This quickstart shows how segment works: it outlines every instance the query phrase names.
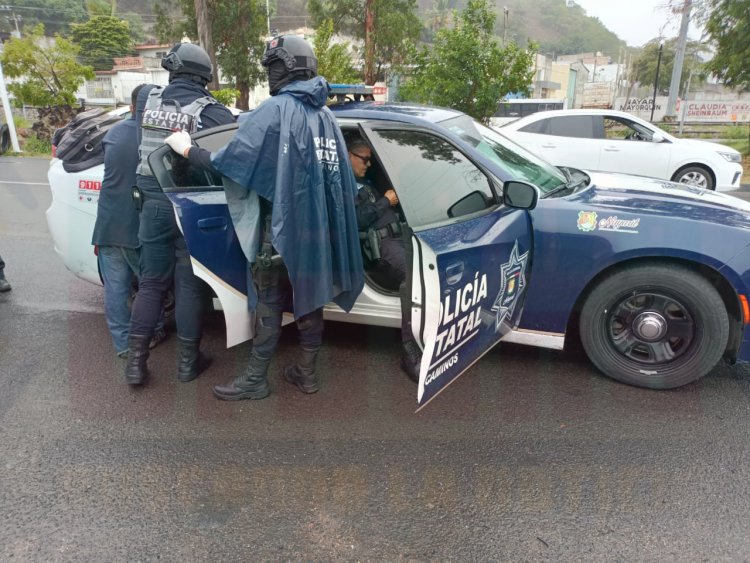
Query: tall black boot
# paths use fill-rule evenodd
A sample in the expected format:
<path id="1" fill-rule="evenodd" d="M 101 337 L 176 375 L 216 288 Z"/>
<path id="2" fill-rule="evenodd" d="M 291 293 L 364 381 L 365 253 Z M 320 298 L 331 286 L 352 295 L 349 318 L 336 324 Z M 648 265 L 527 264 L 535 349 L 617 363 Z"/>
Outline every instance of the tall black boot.
<path id="1" fill-rule="evenodd" d="M 413 340 L 408 340 L 402 343 L 402 347 L 401 368 L 413 382 L 418 383 L 419 379 L 419 375 L 422 352 L 417 343 Z"/>
<path id="2" fill-rule="evenodd" d="M 235 378 L 224 385 L 214 386 L 213 391 L 214 396 L 219 399 L 228 401 L 250 399 L 258 400 L 267 397 L 270 393 L 267 378 L 267 373 L 270 360 L 263 360 L 251 354 L 250 363 L 243 374 Z"/>
<path id="3" fill-rule="evenodd" d="M 178 337 L 179 345 L 179 358 L 177 378 L 181 382 L 188 382 L 193 380 L 211 364 L 211 359 L 200 351 L 200 338 L 196 339 L 189 339 Z"/>
<path id="4" fill-rule="evenodd" d="M 151 335 L 142 335 L 130 333 L 128 339 L 128 352 L 127 361 L 125 369 L 125 379 L 127 384 L 132 385 L 143 385 L 148 374 L 147 365 L 147 360 L 149 356 L 149 343 L 151 339 Z"/>
<path id="5" fill-rule="evenodd" d="M 302 349 L 301 360 L 295 365 L 286 366 L 283 371 L 284 378 L 289 382 L 296 385 L 303 393 L 310 394 L 317 392 L 319 387 L 315 370 L 315 364 L 318 352 L 317 350 L 308 350 Z"/>

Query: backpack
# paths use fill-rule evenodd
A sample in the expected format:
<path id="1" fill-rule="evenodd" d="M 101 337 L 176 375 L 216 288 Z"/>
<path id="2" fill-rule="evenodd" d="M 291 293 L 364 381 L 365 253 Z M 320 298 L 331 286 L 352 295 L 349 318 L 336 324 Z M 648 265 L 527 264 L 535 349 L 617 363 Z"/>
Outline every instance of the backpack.
<path id="1" fill-rule="evenodd" d="M 69 172 L 78 172 L 105 162 L 102 141 L 107 131 L 113 126 L 121 121 L 122 116 L 110 115 L 105 109 L 95 108 L 80 113 L 64 127 L 56 130 L 51 143 L 56 146 L 56 157 L 62 160 L 64 171 Z"/>

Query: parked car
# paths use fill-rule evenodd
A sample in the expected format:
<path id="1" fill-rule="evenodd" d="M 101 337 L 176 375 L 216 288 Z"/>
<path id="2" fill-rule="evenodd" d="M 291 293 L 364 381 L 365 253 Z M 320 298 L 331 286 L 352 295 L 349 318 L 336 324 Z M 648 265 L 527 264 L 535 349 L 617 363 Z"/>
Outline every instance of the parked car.
<path id="1" fill-rule="evenodd" d="M 634 174 L 688 184 L 711 190 L 727 191 L 739 188 L 742 174 L 741 154 L 731 147 L 706 141 L 677 138 L 655 126 L 624 111 L 583 109 L 550 111 L 530 115 L 503 125 L 498 131 L 532 152 L 559 166 L 569 166 L 581 169 Z"/>
<path id="2" fill-rule="evenodd" d="M 423 405 L 501 340 L 560 350 L 579 337 L 591 361 L 608 376 L 633 385 L 652 388 L 673 388 L 701 378 L 724 357 L 731 362 L 750 360 L 750 308 L 746 299 L 750 288 L 750 205 L 737 198 L 688 185 L 619 174 L 593 173 L 554 166 L 458 111 L 420 106 L 358 102 L 332 108 L 344 133 L 363 135 L 373 149 L 372 181 L 381 191 L 391 186 L 397 191 L 408 240 L 414 247 L 412 318 L 415 335 L 424 350 L 417 401 Z M 152 169 L 174 206 L 190 250 L 195 273 L 211 286 L 225 314 L 228 346 L 252 338 L 252 320 L 246 304 L 246 264 L 228 213 L 222 178 L 195 168 L 165 146 L 150 155 Z M 328 320 L 400 327 L 400 306 L 397 288 L 374 277 L 368 268 L 366 286 L 350 314 L 330 304 L 324 312 Z M 236 124 L 194 134 L 195 144 L 216 151 L 235 135 Z M 90 247 L 90 226 L 68 221 L 64 243 L 55 239 L 56 248 Z M 90 279 L 96 276 L 95 261 L 78 274 Z M 62 191 L 53 187 L 53 198 Z"/>

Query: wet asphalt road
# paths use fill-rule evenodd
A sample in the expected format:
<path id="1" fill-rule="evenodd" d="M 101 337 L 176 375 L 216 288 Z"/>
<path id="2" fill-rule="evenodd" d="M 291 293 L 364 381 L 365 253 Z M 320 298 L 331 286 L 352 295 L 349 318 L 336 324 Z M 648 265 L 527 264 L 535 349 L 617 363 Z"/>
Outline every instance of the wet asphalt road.
<path id="1" fill-rule="evenodd" d="M 306 397 L 279 380 L 277 364 L 273 365 L 272 396 L 261 402 L 221 403 L 212 399 L 209 387 L 237 373 L 248 354 L 248 346 L 223 349 L 223 321 L 216 313 L 208 317 L 205 344 L 214 357 L 214 366 L 194 383 L 178 384 L 173 374 L 176 351 L 174 336 L 154 352 L 151 363 L 153 378 L 144 390 L 131 390 L 123 384 L 103 319 L 101 290 L 73 277 L 54 254 L 44 218 L 48 195 L 45 160 L 0 158 L 0 247 L 14 291 L 0 295 L 0 561 L 196 561 L 297 560 L 738 561 L 750 558 L 750 369 L 719 366 L 698 383 L 668 393 L 637 389 L 606 380 L 582 356 L 502 344 L 421 413 L 414 414 L 415 388 L 398 370 L 398 331 L 329 323 L 321 366 L 323 390 Z M 283 337 L 279 357 L 292 358 L 296 339 L 292 329 Z"/>

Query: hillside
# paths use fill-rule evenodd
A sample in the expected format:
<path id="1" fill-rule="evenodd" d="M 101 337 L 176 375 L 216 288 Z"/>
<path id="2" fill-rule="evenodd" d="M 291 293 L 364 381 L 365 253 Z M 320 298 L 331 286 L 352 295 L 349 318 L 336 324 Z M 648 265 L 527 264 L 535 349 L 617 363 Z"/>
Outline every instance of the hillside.
<path id="1" fill-rule="evenodd" d="M 566 0 L 503 0 L 496 3 L 498 11 L 495 28 L 497 36 L 502 38 L 504 30 L 503 6 L 509 10 L 506 33 L 506 38 L 524 45 L 528 39 L 538 42 L 541 53 L 556 55 L 598 51 L 616 58 L 624 42 L 611 32 L 596 18 L 589 17 L 581 7 L 574 3 L 568 8 Z M 303 26 L 310 21 L 306 16 L 306 0 L 270 0 L 276 13 L 271 22 L 272 28 L 287 29 Z M 117 0 L 118 13 L 125 14 L 129 12 L 141 15 L 145 24 L 153 23 L 153 0 Z M 418 0 L 419 13 L 427 27 L 434 18 L 436 5 L 444 5 L 451 9 L 463 9 L 467 0 Z"/>

